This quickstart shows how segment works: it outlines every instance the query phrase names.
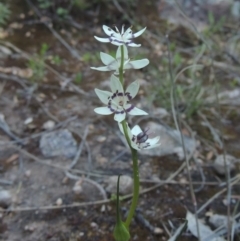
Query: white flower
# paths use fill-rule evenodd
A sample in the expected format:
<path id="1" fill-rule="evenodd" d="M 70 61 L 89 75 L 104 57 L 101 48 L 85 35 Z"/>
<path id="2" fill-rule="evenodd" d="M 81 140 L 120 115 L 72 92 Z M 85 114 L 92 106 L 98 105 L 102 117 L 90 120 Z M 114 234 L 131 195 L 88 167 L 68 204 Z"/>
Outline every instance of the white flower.
<path id="1" fill-rule="evenodd" d="M 132 148 L 136 149 L 137 150 L 150 149 L 160 146 L 159 139 L 160 141 L 160 136 L 157 136 L 153 138 L 149 138 L 147 131 L 142 131 L 139 125 L 135 125 L 131 130 L 128 125 L 127 123 L 127 127 L 128 135 L 130 139 Z M 123 128 L 121 123 L 118 123 L 120 130 L 124 135 L 124 133 Z"/>
<path id="2" fill-rule="evenodd" d="M 124 26 L 122 26 L 122 29 L 121 34 L 119 31 L 117 27 L 115 27 L 116 31 L 115 31 L 107 26 L 105 25 L 103 25 L 103 29 L 105 33 L 110 37 L 106 38 L 100 38 L 96 36 L 94 36 L 98 41 L 107 43 L 109 42 L 115 45 L 120 46 L 125 44 L 126 45 L 132 47 L 139 47 L 142 45 L 133 43 L 133 38 L 135 38 L 139 36 L 145 31 L 146 27 L 134 34 L 133 33 L 130 26 L 124 33 Z"/>
<path id="3" fill-rule="evenodd" d="M 119 46 L 116 53 L 116 58 L 114 58 L 110 55 L 102 52 L 100 52 L 100 56 L 102 61 L 106 66 L 98 67 L 91 67 L 91 69 L 94 69 L 100 71 L 110 71 L 115 70 L 115 73 L 113 74 L 119 74 L 119 68 L 121 65 L 121 46 Z M 123 44 L 124 52 L 124 62 L 123 69 L 140 69 L 144 67 L 149 64 L 149 60 L 148 59 L 144 59 L 132 61 L 131 62 L 128 56 L 128 51 L 126 46 L 124 45 Z"/>
<path id="4" fill-rule="evenodd" d="M 112 75 L 111 78 L 110 83 L 111 91 L 113 92 L 98 90 L 100 89 L 95 89 L 95 92 L 101 101 L 106 105 L 108 106 L 104 107 L 99 107 L 94 109 L 95 112 L 102 115 L 108 115 L 114 113 L 114 120 L 120 122 L 124 120 L 126 116 L 126 112 L 127 113 L 131 115 L 148 115 L 146 112 L 138 108 L 131 104 L 130 105 L 130 101 L 137 95 L 139 89 L 139 85 L 138 81 L 135 81 L 128 86 L 125 92 L 124 92 L 122 84 L 116 76 Z"/>

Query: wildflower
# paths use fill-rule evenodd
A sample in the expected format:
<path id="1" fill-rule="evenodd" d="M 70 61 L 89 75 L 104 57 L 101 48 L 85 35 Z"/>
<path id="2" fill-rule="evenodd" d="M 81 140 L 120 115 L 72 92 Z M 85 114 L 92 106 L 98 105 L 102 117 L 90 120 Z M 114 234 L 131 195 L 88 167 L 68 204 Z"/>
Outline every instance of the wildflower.
<path id="1" fill-rule="evenodd" d="M 158 143 L 160 139 L 159 135 L 153 138 L 149 138 L 147 131 L 142 131 L 142 129 L 138 126 L 140 125 L 135 125 L 131 130 L 128 125 L 127 123 L 127 127 L 128 135 L 130 139 L 132 148 L 133 148 L 137 150 L 150 149 L 154 148 L 160 145 L 160 143 Z M 124 133 L 123 128 L 121 123 L 118 123 L 120 130 L 124 135 Z"/>
<path id="2" fill-rule="evenodd" d="M 119 122 L 120 122 L 124 120 L 126 116 L 126 112 L 127 113 L 131 115 L 148 115 L 146 112 L 140 109 L 129 103 L 137 94 L 139 89 L 139 85 L 138 81 L 135 81 L 128 86 L 125 92 L 124 92 L 122 84 L 116 76 L 112 75 L 111 78 L 110 83 L 111 91 L 113 92 L 98 90 L 100 89 L 95 89 L 95 92 L 101 101 L 106 105 L 108 106 L 104 107 L 99 107 L 94 109 L 95 112 L 102 115 L 109 115 L 113 113 L 115 114 L 113 119 Z"/>
<path id="3" fill-rule="evenodd" d="M 91 67 L 91 69 L 94 69 L 100 71 L 110 71 L 115 70 L 115 73 L 113 74 L 119 74 L 119 68 L 121 65 L 121 46 L 119 46 L 116 53 L 116 58 L 114 58 L 110 55 L 102 52 L 100 52 L 100 56 L 102 61 L 106 66 L 98 67 Z M 125 45 L 123 46 L 124 50 L 124 60 L 123 69 L 140 69 L 144 67 L 149 64 L 149 60 L 148 59 L 144 59 L 131 61 L 130 60 L 128 56 L 128 51 L 126 46 Z"/>
<path id="4" fill-rule="evenodd" d="M 133 33 L 130 26 L 124 33 L 124 24 L 122 27 L 121 34 L 119 31 L 117 27 L 115 27 L 116 31 L 105 25 L 103 25 L 103 28 L 104 32 L 110 37 L 104 38 L 100 38 L 96 36 L 94 36 L 98 41 L 106 43 L 110 42 L 111 43 L 118 46 L 125 45 L 132 47 L 139 47 L 142 45 L 133 43 L 133 38 L 135 38 L 139 36 L 145 31 L 146 27 L 134 34 Z"/>

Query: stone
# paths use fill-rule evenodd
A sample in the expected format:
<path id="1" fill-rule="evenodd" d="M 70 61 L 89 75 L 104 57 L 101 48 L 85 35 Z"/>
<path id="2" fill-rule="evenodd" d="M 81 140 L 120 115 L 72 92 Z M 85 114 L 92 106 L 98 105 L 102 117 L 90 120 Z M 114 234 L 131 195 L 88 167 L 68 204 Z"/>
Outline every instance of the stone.
<path id="1" fill-rule="evenodd" d="M 52 132 L 43 134 L 41 137 L 40 142 L 40 148 L 42 153 L 45 157 L 49 157 L 64 156 L 68 158 L 71 158 L 75 156 L 77 151 L 77 143 L 75 139 L 73 138 L 72 133 L 67 130 L 68 129 L 62 129 L 64 130 L 59 130 Z"/>
<path id="2" fill-rule="evenodd" d="M 216 172 L 221 175 L 225 175 L 226 172 L 225 168 L 224 159 L 224 155 L 218 155 L 215 160 L 213 164 L 213 167 Z M 235 164 L 237 161 L 237 159 L 236 158 L 232 156 L 227 154 L 226 157 L 226 163 L 231 173 L 235 168 Z"/>
<path id="3" fill-rule="evenodd" d="M 12 201 L 12 196 L 10 192 L 6 190 L 0 190 L 0 207 L 5 208 L 7 208 L 11 205 Z"/>
<path id="4" fill-rule="evenodd" d="M 235 22 L 240 16 L 240 5 L 238 4 L 239 0 L 178 0 L 177 3 L 173 0 L 161 0 L 158 4 L 158 9 L 160 17 L 175 25 L 181 25 L 187 28 L 192 31 L 196 31 L 194 29 L 195 27 L 198 31 L 202 31 L 212 24 L 209 17 L 209 12 L 211 12 L 214 20 L 214 24 L 219 23 L 224 15 L 228 19 L 235 19 Z M 184 16 L 182 13 L 183 10 Z M 191 26 L 194 25 L 194 28 Z"/>
<path id="5" fill-rule="evenodd" d="M 209 223 L 213 225 L 216 228 L 218 228 L 223 225 L 225 227 L 227 227 L 228 221 L 228 220 L 227 216 L 224 215 L 214 214 L 209 218 Z"/>
<path id="6" fill-rule="evenodd" d="M 142 154 L 150 156 L 163 156 L 175 154 L 177 155 L 179 160 L 184 160 L 184 153 L 182 145 L 181 137 L 180 133 L 176 130 L 166 125 L 164 125 L 158 124 L 154 122 L 148 122 L 145 129 L 149 129 L 149 136 L 151 137 L 160 136 L 160 141 L 161 145 L 159 147 L 148 150 L 144 150 L 143 149 Z M 195 140 L 183 134 L 183 138 L 186 150 L 188 154 L 193 152 L 196 148 L 197 144 Z"/>
<path id="7" fill-rule="evenodd" d="M 42 127 L 44 130 L 50 130 L 54 128 L 55 126 L 55 122 L 51 120 L 49 120 L 45 122 Z"/>
<path id="8" fill-rule="evenodd" d="M 133 179 L 131 177 L 124 175 L 123 174 L 120 178 L 119 193 L 122 195 L 124 195 L 132 193 L 133 187 Z M 117 186 L 118 176 L 111 176 L 106 180 L 107 184 L 106 191 L 112 194 L 112 193 L 115 194 L 117 193 Z"/>

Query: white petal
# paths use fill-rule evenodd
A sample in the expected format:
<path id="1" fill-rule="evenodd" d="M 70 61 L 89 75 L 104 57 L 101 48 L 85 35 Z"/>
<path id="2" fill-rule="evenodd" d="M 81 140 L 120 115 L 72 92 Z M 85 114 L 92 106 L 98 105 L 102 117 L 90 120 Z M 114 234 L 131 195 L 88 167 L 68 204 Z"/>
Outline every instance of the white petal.
<path id="1" fill-rule="evenodd" d="M 124 66 L 124 69 L 132 69 L 130 68 L 135 69 L 139 69 L 143 68 L 149 64 L 149 60 L 147 59 L 141 59 L 143 60 L 139 60 L 131 61 Z"/>
<path id="2" fill-rule="evenodd" d="M 160 146 L 160 144 L 154 144 L 156 145 L 151 145 L 145 148 L 144 149 L 144 150 L 149 149 L 150 149 Z"/>
<path id="3" fill-rule="evenodd" d="M 120 130 L 124 135 L 123 126 L 122 128 L 122 123 L 120 122 L 118 122 L 118 125 Z"/>
<path id="4" fill-rule="evenodd" d="M 103 66 L 101 67 L 92 67 L 90 68 L 98 71 L 110 71 L 112 70 L 107 67 L 109 66 Z"/>
<path id="5" fill-rule="evenodd" d="M 119 79 L 120 78 L 115 77 L 117 76 L 111 75 L 110 84 L 111 89 L 112 93 L 115 93 L 117 91 L 123 93 L 123 87 Z"/>
<path id="6" fill-rule="evenodd" d="M 120 114 L 115 114 L 114 116 L 114 120 L 118 122 L 122 122 L 125 118 L 126 117 L 126 113 L 125 112 L 122 114 L 118 113 Z"/>
<path id="7" fill-rule="evenodd" d="M 123 36 L 124 32 L 124 25 L 122 25 L 121 35 L 122 34 Z"/>
<path id="8" fill-rule="evenodd" d="M 142 45 L 140 44 L 130 43 L 126 44 L 131 47 L 140 47 Z"/>
<path id="9" fill-rule="evenodd" d="M 120 46 L 124 44 L 123 42 L 119 42 L 119 39 L 117 38 L 112 38 L 111 41 L 108 42 L 111 42 L 113 45 Z"/>
<path id="10" fill-rule="evenodd" d="M 121 46 L 119 46 L 116 53 L 116 59 L 121 59 Z"/>
<path id="11" fill-rule="evenodd" d="M 133 99 L 137 94 L 139 89 L 140 84 L 139 86 L 139 81 L 135 80 L 137 81 L 135 81 L 128 86 L 125 92 L 126 93 L 130 93 L 130 95 Z"/>
<path id="12" fill-rule="evenodd" d="M 109 27 L 105 25 L 103 25 L 103 29 L 105 33 L 109 36 L 117 38 L 119 38 L 120 34 L 115 32 L 114 30 Z"/>
<path id="13" fill-rule="evenodd" d="M 130 59 L 125 59 L 124 64 L 124 68 L 125 70 L 125 65 L 129 65 L 128 64 L 130 61 Z"/>
<path id="14" fill-rule="evenodd" d="M 159 141 L 160 140 L 160 136 L 156 136 L 156 137 L 148 139 L 147 141 L 152 147 L 152 145 L 156 145 Z M 160 143 L 159 142 L 159 144 L 160 144 Z"/>
<path id="15" fill-rule="evenodd" d="M 132 129 L 132 131 L 131 129 L 132 134 L 136 136 L 142 132 L 143 132 L 139 125 L 135 125 Z"/>
<path id="16" fill-rule="evenodd" d="M 141 30 L 133 34 L 134 39 L 135 38 L 141 35 L 146 29 L 146 27 Z"/>
<path id="17" fill-rule="evenodd" d="M 122 45 L 123 47 L 124 55 L 124 59 L 127 60 L 128 58 L 128 51 L 126 45 Z M 121 46 L 119 46 L 116 53 L 116 59 L 120 59 L 121 61 Z"/>
<path id="18" fill-rule="evenodd" d="M 98 114 L 104 115 L 108 115 L 114 113 L 107 107 L 97 107 L 99 108 L 95 108 L 94 111 Z"/>
<path id="19" fill-rule="evenodd" d="M 103 91 L 95 88 L 95 92 L 99 98 L 103 103 L 107 105 L 109 101 L 109 97 L 113 94 L 111 92 L 107 91 Z"/>
<path id="20" fill-rule="evenodd" d="M 109 65 L 111 63 L 115 61 L 115 57 L 114 59 L 111 55 L 101 52 L 100 53 L 100 57 L 102 61 L 105 65 Z"/>
<path id="21" fill-rule="evenodd" d="M 125 32 L 123 36 L 124 41 L 125 40 L 134 38 L 133 37 L 133 35 L 131 27 L 129 27 Z"/>
<path id="22" fill-rule="evenodd" d="M 148 113 L 136 107 L 135 107 L 127 113 L 130 115 L 148 115 Z"/>
<path id="23" fill-rule="evenodd" d="M 132 149 L 133 147 L 135 150 L 139 150 L 140 152 L 141 149 L 139 147 L 135 142 L 131 142 Z"/>
<path id="24" fill-rule="evenodd" d="M 118 61 L 119 60 L 116 60 L 107 66 L 109 70 L 118 70 L 120 65 Z"/>
<path id="25" fill-rule="evenodd" d="M 127 129 L 128 135 L 131 141 L 133 135 L 129 127 L 128 123 L 126 123 L 127 125 Z M 123 127 L 121 122 L 118 122 L 118 125 L 120 130 L 123 135 L 124 133 Z"/>
<path id="26" fill-rule="evenodd" d="M 110 42 L 110 39 L 108 38 L 102 38 L 95 36 L 94 37 L 94 38 L 101 42 L 108 43 L 106 42 Z"/>

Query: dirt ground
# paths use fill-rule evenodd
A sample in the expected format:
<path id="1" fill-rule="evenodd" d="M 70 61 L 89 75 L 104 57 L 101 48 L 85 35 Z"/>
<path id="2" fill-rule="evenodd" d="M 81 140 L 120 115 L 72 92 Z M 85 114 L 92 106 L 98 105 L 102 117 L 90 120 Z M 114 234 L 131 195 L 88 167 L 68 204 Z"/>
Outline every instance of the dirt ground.
<path id="1" fill-rule="evenodd" d="M 165 94 L 158 90 L 159 86 L 167 92 L 165 96 L 170 96 L 170 87 L 163 81 L 169 77 L 167 46 L 165 34 L 169 35 L 175 75 L 197 59 L 196 48 L 201 49 L 202 41 L 195 32 L 183 25 L 176 25 L 160 18 L 160 14 L 164 7 L 163 1 L 146 1 L 141 3 L 132 1 L 127 4 L 123 1 L 97 1 L 83 9 L 72 9 L 71 18 L 61 19 L 51 11 L 40 9 L 36 1 L 10 0 L 9 4 L 12 14 L 9 21 L 0 32 L 0 47 L 4 47 L 4 54 L 0 56 L 0 157 L 0 189 L 8 192 L 10 198 L 2 204 L 0 199 L 0 241 L 75 241 L 79 240 L 96 241 L 114 240 L 112 234 L 115 223 L 115 201 L 111 201 L 111 194 L 107 188 L 110 176 L 122 174 L 132 176 L 131 156 L 112 117 L 95 115 L 93 109 L 101 105 L 94 92 L 94 88 L 107 89 L 109 74 L 91 70 L 89 66 L 100 66 L 99 52 L 115 52 L 113 47 L 96 41 L 93 36 L 103 36 L 101 25 L 123 24 L 149 27 L 144 37 L 137 39 L 144 46 L 139 50 L 130 50 L 136 55 L 149 58 L 151 66 L 143 70 L 135 71 L 126 74 L 128 83 L 138 78 L 142 84 L 140 94 L 136 101 L 152 115 L 142 121 L 145 125 L 150 119 L 167 125 L 174 129 L 174 123 L 168 99 L 164 99 Z M 167 240 L 185 220 L 187 209 L 193 213 L 203 207 L 198 216 L 209 225 L 208 218 L 214 214 L 237 216 L 239 214 L 240 190 L 239 182 L 240 176 L 239 152 L 240 128 L 240 85 L 239 58 L 235 60 L 225 55 L 227 41 L 237 35 L 238 28 L 231 21 L 224 24 L 211 35 L 204 35 L 212 44 L 212 52 L 206 50 L 199 61 L 204 67 L 198 77 L 205 89 L 201 104 L 197 106 L 191 103 L 195 112 L 188 115 L 190 109 L 187 97 L 175 106 L 182 121 L 181 129 L 183 134 L 196 140 L 197 147 L 191 155 L 189 170 L 196 198 L 195 206 L 191 194 L 186 162 L 173 153 L 165 156 L 151 156 L 143 153 L 139 154 L 139 161 L 141 188 L 138 209 L 131 227 L 131 240 Z M 62 155 L 51 157 L 44 156 L 40 147 L 41 137 L 47 133 L 68 129 L 76 142 L 76 154 L 69 157 Z M 236 158 L 227 185 L 225 171 L 223 175 L 214 170 L 214 160 L 224 152 Z M 48 44 L 48 49 L 42 58 L 45 67 L 41 71 L 41 61 L 37 62 L 40 79 L 35 79 L 32 71 L 38 69 L 29 64 L 40 52 L 44 43 Z M 126 216 L 131 200 L 131 196 L 124 196 L 122 207 L 122 217 Z M 191 231 L 185 230 L 179 240 L 197 240 Z M 217 91 L 227 98 L 216 101 L 216 92 L 210 90 L 214 84 L 217 78 Z M 168 113 L 165 117 L 154 119 L 153 114 L 161 108 Z M 190 81 L 191 75 L 186 74 L 180 79 L 179 84 Z M 236 228 L 234 240 L 240 240 Z M 238 44 L 235 54 L 239 57 L 240 53 Z M 131 118 L 132 123 L 138 119 Z M 50 129 L 46 125 L 52 125 Z"/>

